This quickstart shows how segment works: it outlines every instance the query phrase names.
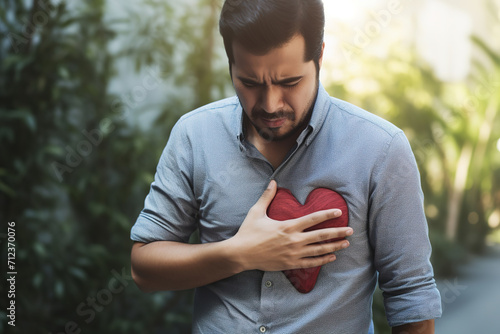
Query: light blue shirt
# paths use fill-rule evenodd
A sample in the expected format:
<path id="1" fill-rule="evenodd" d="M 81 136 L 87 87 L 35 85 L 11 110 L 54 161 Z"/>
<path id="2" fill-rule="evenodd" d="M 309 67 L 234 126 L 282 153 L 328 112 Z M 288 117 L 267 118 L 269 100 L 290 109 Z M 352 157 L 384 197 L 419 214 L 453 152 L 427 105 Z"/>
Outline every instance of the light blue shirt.
<path id="1" fill-rule="evenodd" d="M 345 333 L 353 334 L 373 332 L 372 317 L 372 297 L 377 281 L 384 292 L 384 301 L 389 325 L 394 326 L 441 317 L 440 296 L 435 284 L 430 258 L 431 251 L 418 170 L 409 143 L 401 130 L 379 117 L 343 101 L 330 97 L 321 85 L 309 125 L 299 136 L 296 146 L 281 165 L 275 170 L 256 148 L 245 140 L 242 129 L 242 109 L 237 96 L 210 104 L 184 115 L 173 128 L 167 145 L 160 159 L 154 181 L 144 207 L 131 231 L 132 240 L 146 243 L 162 240 L 186 242 L 197 227 L 203 243 L 220 241 L 231 237 L 237 232 L 249 209 L 256 203 L 271 179 L 275 179 L 280 187 L 288 188 L 302 204 L 313 189 L 323 187 L 334 190 L 343 196 L 349 207 L 349 225 L 354 229 L 349 248 L 336 252 L 337 260 L 322 267 L 315 288 L 305 295 L 296 290 L 282 272 L 247 271 L 196 289 L 192 333 L 277 333 L 281 334 L 302 333 L 312 334 Z"/>

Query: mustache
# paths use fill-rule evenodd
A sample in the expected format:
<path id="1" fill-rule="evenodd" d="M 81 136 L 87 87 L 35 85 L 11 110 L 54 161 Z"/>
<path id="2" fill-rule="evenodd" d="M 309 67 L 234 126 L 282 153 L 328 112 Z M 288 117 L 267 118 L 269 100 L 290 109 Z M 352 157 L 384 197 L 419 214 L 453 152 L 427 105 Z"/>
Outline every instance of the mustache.
<path id="1" fill-rule="evenodd" d="M 295 120 L 295 113 L 291 111 L 281 110 L 271 113 L 269 113 L 264 110 L 259 108 L 256 108 L 252 110 L 252 116 L 255 118 L 264 118 L 268 120 L 280 119 L 285 118 L 291 120 Z"/>

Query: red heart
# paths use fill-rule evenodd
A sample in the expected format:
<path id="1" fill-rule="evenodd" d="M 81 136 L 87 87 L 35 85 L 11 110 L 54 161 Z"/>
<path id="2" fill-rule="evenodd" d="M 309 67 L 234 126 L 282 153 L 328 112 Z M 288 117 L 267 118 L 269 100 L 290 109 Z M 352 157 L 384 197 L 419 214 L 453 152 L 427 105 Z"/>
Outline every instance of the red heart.
<path id="1" fill-rule="evenodd" d="M 316 188 L 309 194 L 304 205 L 301 205 L 293 195 L 290 190 L 283 188 L 278 188 L 276 195 L 266 211 L 269 218 L 280 221 L 298 218 L 317 211 L 336 208 L 342 210 L 342 214 L 340 217 L 328 220 L 306 229 L 303 231 L 308 231 L 331 227 L 346 227 L 348 224 L 348 211 L 347 204 L 343 197 L 335 191 L 325 188 Z M 311 268 L 287 270 L 283 272 L 297 290 L 302 293 L 308 293 L 314 288 L 321 266 Z M 342 237 L 325 241 L 330 242 L 342 239 Z"/>

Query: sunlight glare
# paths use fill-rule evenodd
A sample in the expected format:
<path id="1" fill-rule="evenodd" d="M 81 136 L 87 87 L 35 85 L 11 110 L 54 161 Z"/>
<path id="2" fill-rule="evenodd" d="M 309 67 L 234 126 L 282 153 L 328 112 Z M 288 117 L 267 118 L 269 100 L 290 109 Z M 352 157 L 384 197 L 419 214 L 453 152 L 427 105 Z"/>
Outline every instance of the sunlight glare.
<path id="1" fill-rule="evenodd" d="M 348 1 L 334 1 L 330 0 L 324 2 L 325 13 L 327 18 L 338 20 L 347 21 L 351 21 L 355 19 L 359 10 L 354 2 Z"/>
<path id="2" fill-rule="evenodd" d="M 328 23 L 328 19 L 348 23 L 352 23 L 358 20 L 362 19 L 368 10 L 373 9 L 380 6 L 382 0 L 352 0 L 348 1 L 334 0 L 324 0 L 325 15 Z"/>

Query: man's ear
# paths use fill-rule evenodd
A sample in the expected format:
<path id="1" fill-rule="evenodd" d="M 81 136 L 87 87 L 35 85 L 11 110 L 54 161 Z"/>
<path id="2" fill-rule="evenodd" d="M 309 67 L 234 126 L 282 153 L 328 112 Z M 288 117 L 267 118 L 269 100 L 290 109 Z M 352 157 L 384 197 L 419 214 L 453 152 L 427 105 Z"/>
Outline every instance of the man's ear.
<path id="1" fill-rule="evenodd" d="M 325 42 L 323 42 L 322 47 L 321 53 L 319 59 L 318 64 L 319 62 L 319 66 L 321 69 L 323 57 L 324 54 Z"/>

